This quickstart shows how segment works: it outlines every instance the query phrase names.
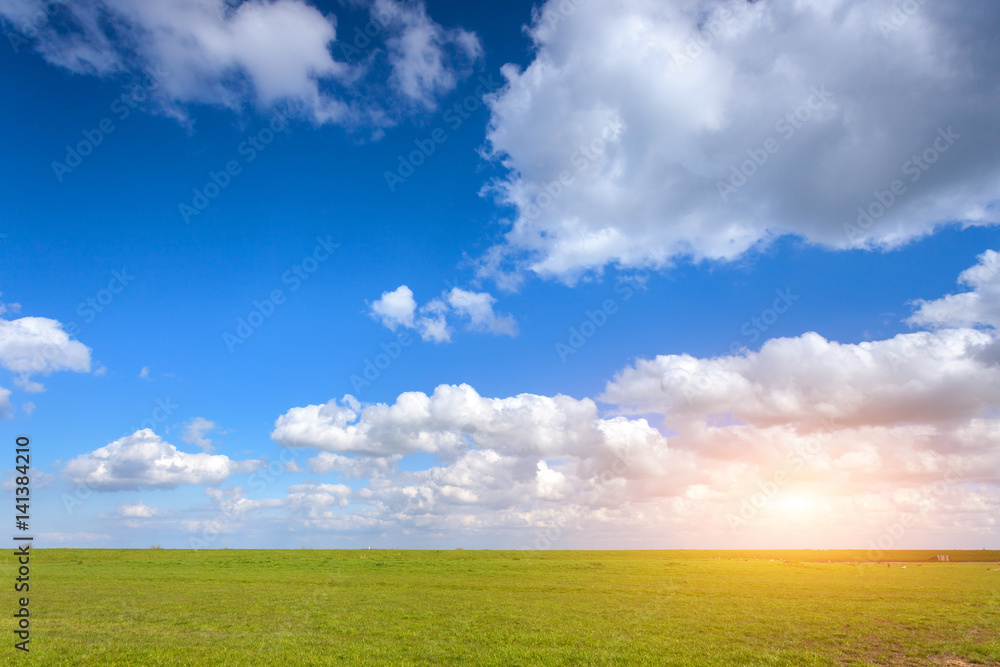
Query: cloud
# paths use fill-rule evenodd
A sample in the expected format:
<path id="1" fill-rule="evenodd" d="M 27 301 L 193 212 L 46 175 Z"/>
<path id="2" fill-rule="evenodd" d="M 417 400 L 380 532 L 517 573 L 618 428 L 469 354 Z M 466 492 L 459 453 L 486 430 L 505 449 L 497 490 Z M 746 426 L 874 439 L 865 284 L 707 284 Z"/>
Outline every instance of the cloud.
<path id="1" fill-rule="evenodd" d="M 407 4 L 390 0 L 376 0 L 372 8 L 373 15 L 391 17 L 388 23 L 396 32 L 386 40 L 390 67 L 392 71 L 391 82 L 404 96 L 428 109 L 434 109 L 438 98 L 456 88 L 462 70 L 468 71 L 468 67 L 482 56 L 482 47 L 476 34 L 460 29 L 446 30 L 429 18 L 424 4 Z"/>
<path id="2" fill-rule="evenodd" d="M 367 479 L 378 476 L 383 476 L 394 471 L 402 456 L 398 455 L 379 457 L 350 457 L 326 451 L 322 451 L 315 457 L 308 460 L 309 469 L 316 474 L 323 474 L 331 472 L 340 472 L 347 478 Z"/>
<path id="3" fill-rule="evenodd" d="M 212 455 L 205 453 L 191 454 L 180 451 L 174 446 L 163 440 L 150 429 L 143 429 L 91 452 L 77 456 L 64 465 L 63 470 L 71 481 L 98 491 L 118 491 L 145 487 L 167 489 L 183 485 L 205 485 L 216 486 L 226 480 L 232 474 L 257 470 L 261 465 L 259 461 L 234 461 L 223 455 Z"/>
<path id="4" fill-rule="evenodd" d="M 144 379 L 149 380 L 150 376 L 149 375 L 149 370 L 148 366 L 143 366 L 138 376 L 140 379 Z"/>
<path id="5" fill-rule="evenodd" d="M 41 55 L 51 63 L 76 73 L 110 76 L 128 75 L 150 79 L 147 89 L 172 113 L 183 116 L 182 104 L 206 104 L 237 109 L 248 105 L 266 109 L 285 101 L 315 123 L 391 125 L 392 104 L 381 110 L 370 100 L 355 100 L 366 89 L 365 74 L 376 69 L 370 60 L 354 64 L 335 59 L 330 50 L 338 43 L 336 18 L 301 0 L 256 0 L 235 3 L 225 0 L 167 0 L 152 3 L 141 0 L 94 0 L 78 3 L 48 3 L 43 0 L 22 0 L 0 4 L 0 16 L 30 38 Z M 415 99 L 427 108 L 434 108 L 436 97 L 449 92 L 463 75 L 455 69 L 478 56 L 476 37 L 460 29 L 445 30 L 428 16 L 423 3 L 405 4 L 379 0 L 378 6 L 390 11 L 383 24 L 387 63 L 392 72 L 392 89 L 405 99 Z M 372 48 L 369 57 L 381 55 L 384 51 Z"/>
<path id="6" fill-rule="evenodd" d="M 32 401 L 28 401 L 23 403 L 21 407 L 25 414 L 25 416 L 30 416 L 36 408 L 36 406 Z M 2 405 L 2 401 L 8 397 L 5 395 L 0 401 L 0 413 L 1 415 L 3 410 Z M 0 389 L 0 393 L 7 390 Z"/>
<path id="7" fill-rule="evenodd" d="M 161 508 L 145 505 L 141 500 L 134 503 L 123 504 L 118 506 L 116 512 L 119 517 L 128 518 L 151 518 L 166 515 L 170 513 Z"/>
<path id="8" fill-rule="evenodd" d="M 199 416 L 188 421 L 184 426 L 182 437 L 184 441 L 197 446 L 204 452 L 211 453 L 214 449 L 212 440 L 205 437 L 207 433 L 215 429 L 217 425 L 212 421 Z"/>
<path id="9" fill-rule="evenodd" d="M 3 315 L 9 312 L 15 314 L 19 313 L 21 309 L 21 304 L 17 303 L 6 303 L 0 302 L 0 315 Z M 0 296 L 2 296 L 1 292 Z"/>
<path id="10" fill-rule="evenodd" d="M 487 293 L 479 293 L 463 290 L 454 286 L 447 295 L 447 303 L 457 313 L 469 319 L 469 326 L 472 330 L 481 331 L 502 335 L 516 336 L 518 330 L 517 323 L 511 315 L 498 316 L 492 308 L 497 299 Z"/>
<path id="11" fill-rule="evenodd" d="M 90 543 L 94 542 L 107 541 L 112 539 L 111 535 L 89 532 L 49 532 L 39 534 L 38 539 L 43 542 L 49 541 L 53 542 L 62 543 L 73 542 L 71 543 L 86 542 Z"/>
<path id="12" fill-rule="evenodd" d="M 987 250 L 978 257 L 978 264 L 962 272 L 959 277 L 959 282 L 972 288 L 970 292 L 948 295 L 940 299 L 929 301 L 917 300 L 918 310 L 907 321 L 914 325 L 965 327 L 985 325 L 994 329 L 1000 328 L 1000 253 L 993 250 Z"/>
<path id="13" fill-rule="evenodd" d="M 1000 344 L 993 330 L 943 327 L 860 343 L 833 342 L 814 332 L 768 340 L 759 351 L 708 358 L 673 353 L 635 361 L 615 374 L 597 399 L 609 406 L 603 415 L 594 399 L 526 394 L 502 398 L 485 398 L 468 385 L 440 385 L 431 394 L 404 392 L 392 403 L 362 404 L 350 395 L 324 404 L 293 408 L 277 419 L 271 438 L 283 446 L 321 450 L 308 464 L 315 473 L 339 472 L 368 482 L 335 501 L 320 496 L 313 510 L 300 510 L 292 524 L 353 534 L 464 535 L 516 547 L 593 546 L 612 539 L 617 544 L 676 546 L 677 542 L 650 536 L 698 536 L 699 544 L 762 546 L 841 543 L 861 544 L 859 536 L 877 536 L 908 512 L 921 533 L 971 543 L 979 536 L 993 536 L 1000 497 Z M 982 297 L 973 310 L 987 312 L 995 255 L 984 252 L 978 264 L 960 278 Z M 405 464 L 411 454 L 432 454 L 437 462 L 422 470 Z M 663 433 L 647 420 L 662 421 Z M 302 508 L 314 501 L 300 496 Z"/>
<path id="14" fill-rule="evenodd" d="M 499 315 L 492 310 L 496 300 L 490 293 L 469 291 L 454 287 L 418 308 L 411 289 L 404 284 L 393 291 L 385 293 L 370 306 L 370 314 L 393 332 L 400 327 L 416 330 L 424 341 L 440 342 L 450 342 L 453 328 L 449 323 L 449 315 L 464 321 L 468 330 L 491 333 L 497 335 L 516 336 L 518 331 L 517 323 L 511 315 Z"/>
<path id="15" fill-rule="evenodd" d="M 373 316 L 380 318 L 383 325 L 393 331 L 402 326 L 408 328 L 414 328 L 414 317 L 416 306 L 412 290 L 405 285 L 401 286 L 390 292 L 383 292 L 381 298 L 371 304 L 370 309 Z"/>
<path id="16" fill-rule="evenodd" d="M 970 419 L 1000 404 L 1000 367 L 980 358 L 994 342 L 988 334 L 970 329 L 951 329 L 905 334 L 887 340 L 849 344 L 836 343 L 811 332 L 798 337 L 768 340 L 758 352 L 704 359 L 683 355 L 661 355 L 653 359 L 641 359 L 617 374 L 600 398 L 629 412 L 664 414 L 670 427 L 679 427 L 715 414 L 731 414 L 733 418 L 759 427 L 788 424 L 810 431 L 822 429 L 828 421 L 851 427 L 905 423 L 945 423 Z"/>
<path id="17" fill-rule="evenodd" d="M 8 419 L 13 417 L 13 409 L 9 399 L 11 392 L 10 390 L 2 387 L 0 387 L 0 419 Z"/>
<path id="18" fill-rule="evenodd" d="M 71 339 L 57 320 L 39 317 L 26 317 L 14 320 L 0 319 L 0 365 L 18 375 L 14 383 L 28 391 L 36 392 L 45 390 L 40 383 L 29 380 L 32 374 L 48 375 L 54 372 L 68 370 L 79 372 L 89 372 L 91 364 L 90 349 L 79 342 Z"/>
<path id="19" fill-rule="evenodd" d="M 505 87 L 488 100 L 491 112 L 486 152 L 510 171 L 486 190 L 514 210 L 502 243 L 483 255 L 479 272 L 510 288 L 524 271 L 570 283 L 606 267 L 666 267 L 679 257 L 728 261 L 787 234 L 830 248 L 892 248 L 949 224 L 996 224 L 1000 160 L 991 149 L 1000 136 L 1000 53 L 986 46 L 1000 27 L 1000 7 L 978 3 L 922 3 L 903 25 L 885 28 L 895 9 L 892 0 L 839 0 L 831 3 L 718 1 L 572 3 L 550 0 L 539 9 L 529 31 L 536 54 L 525 69 L 504 65 Z"/>

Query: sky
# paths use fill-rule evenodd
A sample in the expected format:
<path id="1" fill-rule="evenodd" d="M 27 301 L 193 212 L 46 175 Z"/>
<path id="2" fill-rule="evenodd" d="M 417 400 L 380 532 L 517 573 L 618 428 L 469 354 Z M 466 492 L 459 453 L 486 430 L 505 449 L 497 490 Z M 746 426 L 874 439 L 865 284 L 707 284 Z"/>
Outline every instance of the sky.
<path id="1" fill-rule="evenodd" d="M 42 547 L 554 549 L 719 548 L 866 548 L 1000 548 L 1000 43 L 1000 7 L 993 3 L 868 0 L 573 0 L 490 3 L 383 0 L 87 0 L 0 0 L 0 128 L 0 441 L 9 444 L 1 484 L 12 505 L 20 493 L 14 451 L 18 436 L 30 439 L 30 535 Z"/>

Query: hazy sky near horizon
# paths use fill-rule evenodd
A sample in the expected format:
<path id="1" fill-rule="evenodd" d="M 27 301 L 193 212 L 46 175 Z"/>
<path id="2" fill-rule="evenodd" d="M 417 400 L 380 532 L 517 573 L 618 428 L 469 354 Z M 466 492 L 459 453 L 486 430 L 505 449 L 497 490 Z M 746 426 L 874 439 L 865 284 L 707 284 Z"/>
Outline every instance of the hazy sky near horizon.
<path id="1" fill-rule="evenodd" d="M 892 0 L 558 0 L 493 3 L 379 0 L 95 0 L 84 2 L 0 0 L 0 78 L 8 100 L 0 109 L 0 442 L 9 443 L 2 488 L 14 497 L 14 438 L 31 437 L 31 530 L 38 546 L 120 547 L 707 548 L 1000 548 L 1000 234 L 1000 5 Z"/>

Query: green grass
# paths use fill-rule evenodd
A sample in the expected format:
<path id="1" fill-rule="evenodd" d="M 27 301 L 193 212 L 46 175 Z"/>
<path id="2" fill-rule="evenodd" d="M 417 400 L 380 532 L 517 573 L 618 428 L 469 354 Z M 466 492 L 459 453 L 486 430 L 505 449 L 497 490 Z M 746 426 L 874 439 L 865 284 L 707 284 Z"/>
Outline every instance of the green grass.
<path id="1" fill-rule="evenodd" d="M 13 584 L 4 585 L 5 646 L 0 647 L 0 664 L 75 665 L 705 665 L 937 665 L 1000 664 L 1000 552 L 949 552 L 954 560 L 988 559 L 993 562 L 918 563 L 940 552 L 889 552 L 887 559 L 912 561 L 906 567 L 826 561 L 864 558 L 864 552 L 718 552 L 706 551 L 586 552 L 239 550 L 90 550 L 50 549 L 32 551 L 31 591 L 32 637 L 30 656 L 13 649 Z M 13 583 L 15 564 L 9 550 L 0 575 Z"/>

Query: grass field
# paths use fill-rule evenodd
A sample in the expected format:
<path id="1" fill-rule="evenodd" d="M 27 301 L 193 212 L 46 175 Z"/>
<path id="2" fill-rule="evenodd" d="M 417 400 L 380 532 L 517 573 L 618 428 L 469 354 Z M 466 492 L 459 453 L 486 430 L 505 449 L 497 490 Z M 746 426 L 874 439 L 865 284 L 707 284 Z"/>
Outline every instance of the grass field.
<path id="1" fill-rule="evenodd" d="M 1000 664 L 1000 552 L 887 552 L 886 558 L 910 563 L 859 564 L 826 560 L 864 559 L 864 552 L 804 551 L 759 552 L 667 551 L 584 552 L 239 550 L 100 550 L 40 549 L 32 552 L 30 601 L 32 638 L 30 656 L 13 648 L 15 559 L 10 550 L 3 563 L 7 645 L 0 650 L 2 664 L 71 665 L 479 665 L 937 665 Z M 953 563 L 925 562 L 935 553 L 951 553 Z"/>

